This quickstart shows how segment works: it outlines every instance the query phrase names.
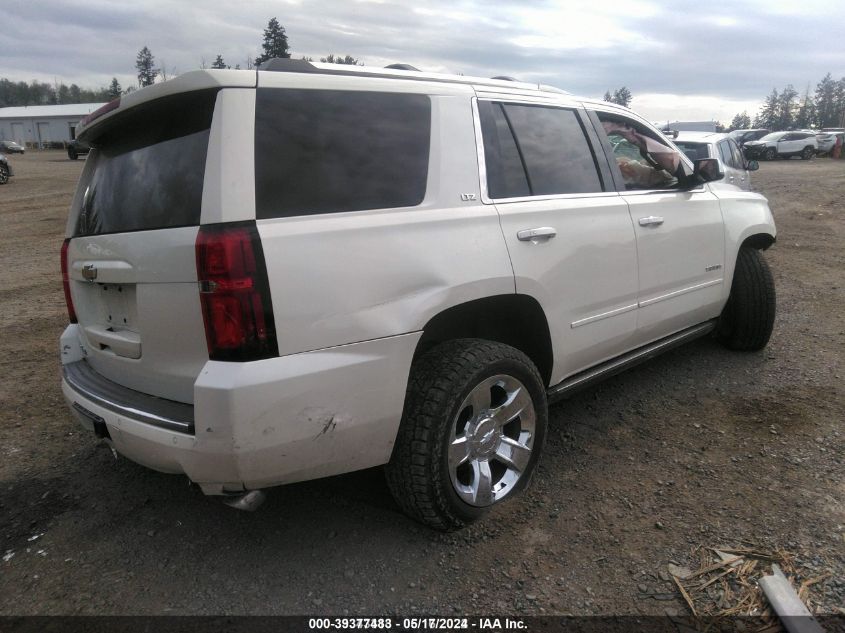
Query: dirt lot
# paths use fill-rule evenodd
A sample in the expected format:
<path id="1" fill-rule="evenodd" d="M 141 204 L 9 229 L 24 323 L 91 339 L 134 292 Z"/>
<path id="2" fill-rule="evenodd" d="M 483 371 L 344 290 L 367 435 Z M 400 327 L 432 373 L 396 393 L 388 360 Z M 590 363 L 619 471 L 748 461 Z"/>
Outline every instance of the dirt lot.
<path id="1" fill-rule="evenodd" d="M 763 162 L 753 181 L 769 198 L 778 223 L 779 241 L 768 253 L 778 288 L 779 313 L 771 345 L 759 354 L 732 354 L 707 339 L 684 347 L 553 407 L 547 451 L 530 493 L 500 508 L 476 528 L 441 536 L 404 518 L 391 501 L 379 469 L 276 489 L 258 513 L 239 513 L 202 494 L 180 477 L 158 474 L 114 457 L 77 426 L 64 407 L 59 388 L 57 339 L 66 322 L 58 255 L 70 198 L 82 165 L 56 151 L 11 158 L 18 175 L 0 189 L 0 365 L 5 375 L 0 387 L 0 614 L 157 614 L 324 613 L 339 614 L 490 613 L 656 614 L 686 610 L 664 570 L 670 561 L 688 565 L 693 547 L 725 544 L 787 549 L 808 574 L 833 573 L 814 587 L 816 602 L 828 613 L 845 603 L 845 397 L 843 355 L 845 342 L 845 160 Z"/>

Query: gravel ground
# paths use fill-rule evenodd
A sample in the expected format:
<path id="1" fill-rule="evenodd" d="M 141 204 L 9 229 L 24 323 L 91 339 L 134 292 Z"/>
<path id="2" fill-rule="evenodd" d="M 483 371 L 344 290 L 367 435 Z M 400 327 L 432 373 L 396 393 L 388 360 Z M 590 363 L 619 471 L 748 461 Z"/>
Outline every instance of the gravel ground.
<path id="1" fill-rule="evenodd" d="M 70 198 L 82 166 L 56 151 L 11 157 L 18 175 L 0 189 L 0 364 L 4 377 L 0 389 L 0 614 L 485 614 L 659 614 L 686 611 L 665 571 L 668 563 L 688 564 L 697 546 L 752 544 L 789 551 L 807 575 L 832 574 L 812 588 L 820 612 L 835 613 L 845 602 L 844 351 L 845 347 L 844 160 L 762 162 L 754 185 L 769 197 L 779 228 L 778 244 L 766 253 L 777 281 L 779 307 L 773 340 L 762 354 L 732 353 L 705 339 L 688 345 L 553 407 L 547 450 L 529 493 L 498 509 L 476 527 L 452 535 L 437 534 L 405 518 L 391 501 L 379 469 L 275 489 L 258 513 L 239 513 L 202 494 L 180 477 L 157 474 L 111 454 L 77 426 L 64 407 L 59 387 L 57 339 L 66 322 L 58 255 Z"/>

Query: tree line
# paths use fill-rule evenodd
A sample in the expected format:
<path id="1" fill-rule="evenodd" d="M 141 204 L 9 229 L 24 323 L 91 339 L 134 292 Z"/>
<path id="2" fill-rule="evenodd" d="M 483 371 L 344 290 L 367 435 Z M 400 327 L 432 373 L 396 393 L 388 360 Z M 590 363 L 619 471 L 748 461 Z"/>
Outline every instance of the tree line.
<path id="1" fill-rule="evenodd" d="M 816 85 L 815 91 L 811 95 L 809 83 L 803 95 L 799 95 L 791 83 L 779 92 L 776 88 L 767 96 L 761 108 L 753 119 L 745 112 L 735 115 L 727 130 L 755 128 L 765 128 L 774 131 L 797 129 L 836 127 L 845 127 L 845 77 L 838 80 L 833 79 L 831 73 L 827 73 L 823 79 Z"/>
<path id="2" fill-rule="evenodd" d="M 779 92 L 774 88 L 754 118 L 746 112 L 736 114 L 727 130 L 757 127 L 777 130 L 845 126 L 845 77 L 836 81 L 829 72 L 816 86 L 815 92 L 811 95 L 809 84 L 803 96 L 799 96 L 792 83 Z M 114 77 L 109 86 L 96 89 L 83 89 L 75 84 L 32 82 L 16 82 L 0 78 L 0 107 L 24 105 L 39 105 L 73 103 L 87 103 L 108 101 L 134 89 L 131 85 L 125 90 Z M 285 28 L 273 16 L 264 30 L 260 53 L 254 58 L 247 56 L 243 68 L 250 69 L 273 58 L 291 58 L 291 52 Z M 137 54 L 135 65 L 139 88 L 153 84 L 158 79 L 165 80 L 178 74 L 174 68 L 168 69 L 163 60 L 158 66 L 149 47 L 145 46 Z M 634 96 L 626 86 L 605 93 L 603 100 L 628 106 Z M 320 58 L 320 62 L 354 65 L 360 65 L 361 61 L 349 55 L 330 54 Z M 199 67 L 217 69 L 232 68 L 218 52 L 209 66 L 203 57 Z M 311 57 L 301 56 L 302 60 L 313 61 Z M 242 64 L 238 63 L 233 68 L 240 69 Z"/>
<path id="3" fill-rule="evenodd" d="M 23 81 L 15 82 L 5 78 L 0 78 L 0 107 L 43 105 L 51 105 L 75 103 L 96 103 L 108 101 L 121 95 L 123 90 L 115 77 L 110 86 L 96 89 L 80 88 L 76 83 L 68 85 L 60 82 L 50 83 L 34 81 L 28 83 Z"/>

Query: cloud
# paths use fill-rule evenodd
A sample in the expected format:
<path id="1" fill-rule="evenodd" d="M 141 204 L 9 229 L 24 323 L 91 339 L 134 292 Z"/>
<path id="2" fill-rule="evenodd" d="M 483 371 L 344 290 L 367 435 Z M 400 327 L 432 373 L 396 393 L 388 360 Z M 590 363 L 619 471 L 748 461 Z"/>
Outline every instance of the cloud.
<path id="1" fill-rule="evenodd" d="M 792 83 L 802 93 L 809 81 L 811 88 L 829 71 L 836 77 L 845 75 L 845 62 L 840 49 L 845 4 L 838 0 L 747 0 L 730 3 L 702 3 L 698 0 L 674 0 L 671 5 L 647 0 L 628 0 L 625 4 L 596 0 L 534 0 L 503 2 L 492 0 L 432 0 L 426 3 L 392 0 L 260 0 L 238 4 L 184 0 L 142 0 L 131 5 L 105 0 L 7 0 L 0 42 L 0 78 L 73 82 L 86 87 L 106 85 L 114 75 L 126 86 L 135 83 L 134 59 L 141 46 L 148 45 L 159 63 L 164 62 L 171 73 L 192 70 L 222 54 L 227 63 L 244 65 L 247 57 L 259 54 L 263 28 L 273 15 L 286 27 L 293 53 L 317 58 L 331 52 L 352 55 L 374 65 L 405 61 L 425 70 L 492 76 L 505 75 L 555 85 L 578 94 L 601 96 L 606 90 L 626 85 L 643 106 L 660 95 L 676 95 L 691 118 L 710 118 L 712 112 L 761 100 L 773 89 Z M 724 108 L 707 99 L 723 100 Z"/>

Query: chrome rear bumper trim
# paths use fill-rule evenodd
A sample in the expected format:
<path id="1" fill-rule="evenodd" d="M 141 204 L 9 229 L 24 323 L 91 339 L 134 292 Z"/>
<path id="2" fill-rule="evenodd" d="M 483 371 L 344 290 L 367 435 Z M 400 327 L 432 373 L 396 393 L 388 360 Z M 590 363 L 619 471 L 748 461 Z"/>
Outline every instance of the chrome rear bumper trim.
<path id="1" fill-rule="evenodd" d="M 95 371 L 85 360 L 62 365 L 64 379 L 71 389 L 82 397 L 108 410 L 135 420 L 170 430 L 188 434 L 194 434 L 194 409 L 192 405 L 160 398 L 124 387 L 109 380 Z"/>

